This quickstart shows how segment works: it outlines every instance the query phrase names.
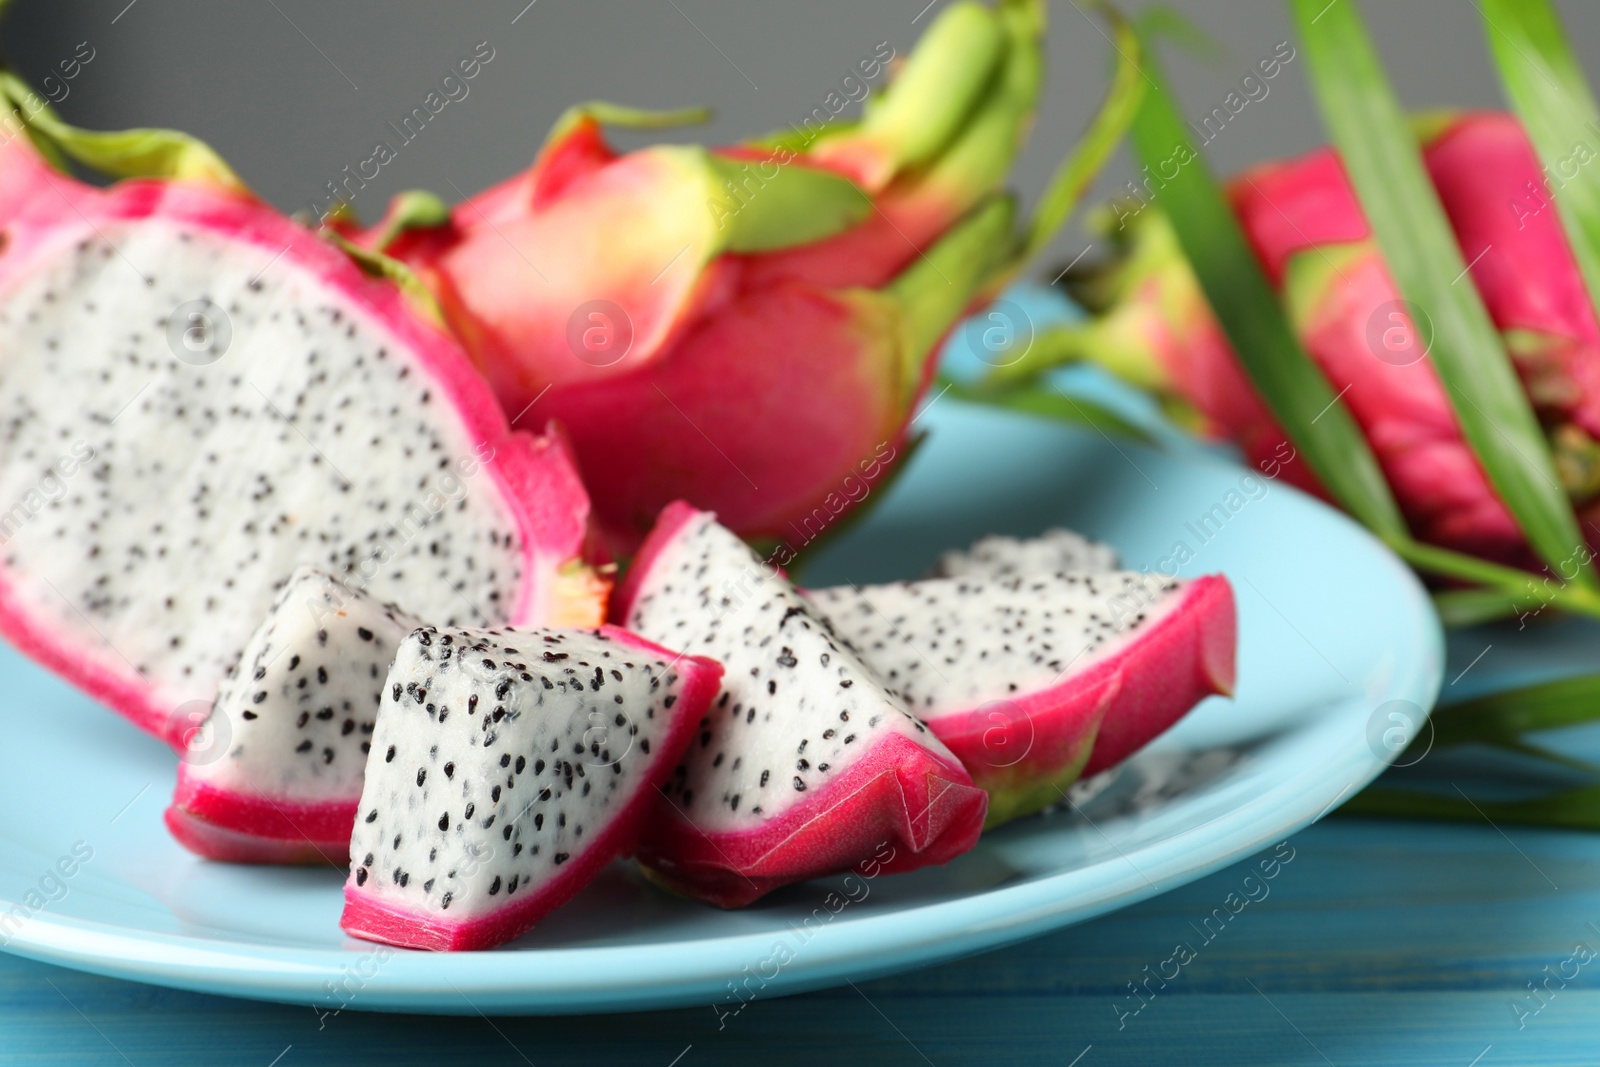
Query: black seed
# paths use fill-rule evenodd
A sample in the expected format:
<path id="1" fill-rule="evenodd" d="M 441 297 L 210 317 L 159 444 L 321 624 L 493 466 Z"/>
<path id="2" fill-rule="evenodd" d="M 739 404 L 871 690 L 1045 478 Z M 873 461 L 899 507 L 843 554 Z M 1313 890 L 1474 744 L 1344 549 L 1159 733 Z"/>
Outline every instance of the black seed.
<path id="1" fill-rule="evenodd" d="M 386 754 L 385 762 L 392 762 L 396 755 L 396 747 L 392 745 L 388 747 Z"/>
<path id="2" fill-rule="evenodd" d="M 441 831 L 447 831 L 449 827 L 449 816 L 447 811 L 446 813 L 442 814 L 438 822 L 438 826 Z"/>

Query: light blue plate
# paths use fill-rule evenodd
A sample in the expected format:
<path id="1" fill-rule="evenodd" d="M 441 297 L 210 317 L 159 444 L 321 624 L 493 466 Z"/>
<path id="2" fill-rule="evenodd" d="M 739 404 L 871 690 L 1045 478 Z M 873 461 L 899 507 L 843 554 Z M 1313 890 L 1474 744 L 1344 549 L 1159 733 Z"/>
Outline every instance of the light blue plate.
<path id="1" fill-rule="evenodd" d="M 447 1013 L 567 1013 L 702 1004 L 731 1012 L 742 1000 L 859 980 L 993 948 L 1098 915 L 1200 877 L 1293 833 L 1363 786 L 1384 767 L 1392 712 L 1431 706 L 1441 681 L 1442 639 L 1424 594 L 1410 573 L 1351 522 L 1310 499 L 1208 457 L 1113 444 L 1096 433 L 967 407 L 937 399 L 917 425 L 935 432 L 904 478 L 860 527 L 819 553 L 807 576 L 813 584 L 919 575 L 939 550 L 995 530 L 1027 535 L 1063 523 L 1117 544 L 1132 566 L 1157 566 L 1181 542 L 1193 556 L 1182 573 L 1226 572 L 1237 586 L 1242 637 L 1237 700 L 1211 699 L 1077 808 L 1014 823 L 947 867 L 865 882 L 818 882 L 789 888 L 742 912 L 721 912 L 658 894 L 620 863 L 528 937 L 500 951 L 454 955 L 401 952 L 345 938 L 338 928 L 342 875 L 329 870 L 253 869 L 198 861 L 169 839 L 159 819 L 175 779 L 172 755 L 17 655 L 0 651 L 0 706 L 6 736 L 0 763 L 0 940 L 11 951 L 96 972 L 211 992 L 323 1006 Z"/>

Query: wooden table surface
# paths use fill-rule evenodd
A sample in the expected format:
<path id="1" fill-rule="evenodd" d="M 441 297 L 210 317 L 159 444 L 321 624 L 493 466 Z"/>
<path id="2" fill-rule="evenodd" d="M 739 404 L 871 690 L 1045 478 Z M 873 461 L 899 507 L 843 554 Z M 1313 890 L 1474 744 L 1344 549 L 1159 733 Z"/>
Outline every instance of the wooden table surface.
<path id="1" fill-rule="evenodd" d="M 1600 883 L 1600 836 L 1503 827 L 1371 821 L 1335 816 L 1290 838 L 1294 856 L 1269 891 L 1206 941 L 1202 921 L 1239 885 L 1243 864 L 1095 921 L 983 956 L 851 987 L 752 1004 L 720 1030 L 712 1008 L 562 1019 L 404 1016 L 357 1013 L 322 1016 L 312 1009 L 238 1001 L 96 977 L 0 955 L 0 1064 L 253 1065 L 474 1063 L 511 1065 L 616 1064 L 687 1067 L 720 1063 L 917 1065 L 922 1064 L 1182 1065 L 1419 1064 L 1460 1066 L 1600 1064 L 1600 955 Z M 1181 942 L 1194 954 L 1182 967 L 1168 962 Z M 1135 998 L 1130 981 L 1154 991 Z"/>

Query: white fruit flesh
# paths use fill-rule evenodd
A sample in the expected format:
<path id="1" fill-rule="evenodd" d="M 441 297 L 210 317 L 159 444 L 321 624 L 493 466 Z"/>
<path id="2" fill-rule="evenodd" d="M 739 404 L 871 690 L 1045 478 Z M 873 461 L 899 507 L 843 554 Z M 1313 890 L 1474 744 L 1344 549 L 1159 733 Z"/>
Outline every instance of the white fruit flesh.
<path id="1" fill-rule="evenodd" d="M 601 846 L 608 826 L 654 779 L 689 726 L 678 721 L 689 665 L 677 666 L 662 655 L 592 631 L 436 631 L 428 627 L 406 638 L 387 681 L 351 846 L 353 867 L 348 893 L 391 910 L 465 923 L 532 898 L 588 850 Z"/>
<path id="2" fill-rule="evenodd" d="M 267 620 L 248 642 L 240 670 L 224 685 L 215 709 L 186 755 L 182 775 L 220 790 L 304 804 L 358 798 L 383 688 L 401 641 L 423 622 L 358 592 L 314 567 L 296 570 Z"/>
<path id="3" fill-rule="evenodd" d="M 725 667 L 723 687 L 666 790 L 667 798 L 696 826 L 714 833 L 756 826 L 798 805 L 890 735 L 903 735 L 956 764 L 943 745 L 844 648 L 790 584 L 766 568 L 746 545 L 706 513 L 688 522 L 651 570 L 649 585 L 630 605 L 627 626 L 662 644 L 718 659 Z"/>
<path id="4" fill-rule="evenodd" d="M 1181 581 L 1137 572 L 1037 575 L 993 579 L 949 578 L 861 587 L 847 586 L 811 591 L 806 595 L 868 667 L 917 714 L 926 719 L 973 711 L 988 701 L 1041 691 L 1113 654 L 1158 621 L 1180 601 Z"/>
<path id="5" fill-rule="evenodd" d="M 296 563 L 311 563 L 363 580 L 378 599 L 399 598 L 432 621 L 496 624 L 509 616 L 524 569 L 515 526 L 462 425 L 446 411 L 427 372 L 383 323 L 331 295 L 322 281 L 287 256 L 275 261 L 258 247 L 180 221 L 145 219 L 135 223 L 109 221 L 64 240 L 0 296 L 0 442 L 9 460 L 0 469 L 0 503 L 0 556 L 14 602 L 26 604 L 32 626 L 46 628 L 112 677 L 149 685 L 170 707 L 213 695 Z M 179 358 L 206 359 L 205 339 L 179 317 L 174 347 L 168 329 L 175 309 L 200 298 L 211 301 L 211 351 L 222 349 L 215 307 L 227 318 L 229 338 L 220 359 L 201 367 Z"/>
<path id="6" fill-rule="evenodd" d="M 1113 571 L 1119 566 L 1118 554 L 1111 546 L 1090 540 L 1073 531 L 1054 527 L 1035 538 L 1019 539 L 1003 535 L 990 535 L 980 539 L 964 550 L 953 550 L 943 553 L 932 572 L 932 577 L 983 577 L 998 578 L 1069 571 L 1084 572 Z"/>

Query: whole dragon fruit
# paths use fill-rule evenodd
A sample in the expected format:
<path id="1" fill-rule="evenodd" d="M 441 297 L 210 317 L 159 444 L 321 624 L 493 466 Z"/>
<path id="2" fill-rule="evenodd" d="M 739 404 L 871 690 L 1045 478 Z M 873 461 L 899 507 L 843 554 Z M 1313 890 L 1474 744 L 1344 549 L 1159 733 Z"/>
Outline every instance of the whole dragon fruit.
<path id="1" fill-rule="evenodd" d="M 603 140 L 602 120 L 648 122 L 606 104 L 576 109 L 559 123 L 531 169 L 458 205 L 442 227 L 404 231 L 397 212 L 362 239 L 409 263 L 435 293 L 510 413 L 533 409 L 568 426 L 602 528 L 619 551 L 632 551 L 666 503 L 681 498 L 710 509 L 745 538 L 808 541 L 839 516 L 899 456 L 911 411 L 931 380 L 936 343 L 971 303 L 1015 268 L 1021 243 L 1013 231 L 1014 206 L 999 188 L 1031 121 L 1042 79 L 1043 0 L 999 0 L 996 7 L 960 0 L 944 9 L 897 75 L 855 121 L 837 117 L 844 99 L 780 134 L 723 149 L 665 144 L 618 156 Z M 869 80 L 888 68 L 876 57 L 859 65 Z"/>
<path id="2" fill-rule="evenodd" d="M 1415 535 L 1421 540 L 1505 562 L 1531 566 L 1535 559 L 1464 439 L 1446 394 L 1427 356 L 1432 324 L 1400 297 L 1335 151 L 1326 147 L 1294 160 L 1263 165 L 1240 175 L 1228 187 L 1234 211 L 1269 279 L 1277 287 L 1299 338 L 1367 437 Z M 1565 488 L 1579 510 L 1592 506 L 1600 487 L 1600 327 L 1551 198 L 1558 195 L 1516 119 L 1503 113 L 1475 112 L 1418 119 L 1425 163 L 1479 292 L 1509 351 L 1550 441 Z M 1196 429 L 1233 439 L 1262 471 L 1320 491 L 1236 361 L 1156 201 L 1122 204 L 1103 217 L 1128 253 L 1109 268 L 1074 280 L 1073 291 L 1097 314 L 1089 322 L 1041 336 L 1029 358 L 996 378 L 1036 372 L 1053 363 L 1087 358 L 1165 397 L 1169 410 Z"/>
<path id="3" fill-rule="evenodd" d="M 26 89 L 6 74 L 0 86 L 12 103 L 0 111 L 0 504 L 0 629 L 15 645 L 152 732 L 180 744 L 208 706 L 295 566 L 311 562 L 440 623 L 599 623 L 608 583 L 585 564 L 587 500 L 561 439 L 514 432 L 461 348 L 395 282 L 373 275 L 384 263 L 348 250 L 261 205 L 206 146 L 165 130 L 96 135 L 64 125 L 45 108 L 22 107 Z M 116 175 L 157 174 L 96 189 L 56 168 L 66 154 Z"/>

